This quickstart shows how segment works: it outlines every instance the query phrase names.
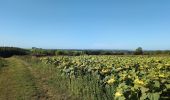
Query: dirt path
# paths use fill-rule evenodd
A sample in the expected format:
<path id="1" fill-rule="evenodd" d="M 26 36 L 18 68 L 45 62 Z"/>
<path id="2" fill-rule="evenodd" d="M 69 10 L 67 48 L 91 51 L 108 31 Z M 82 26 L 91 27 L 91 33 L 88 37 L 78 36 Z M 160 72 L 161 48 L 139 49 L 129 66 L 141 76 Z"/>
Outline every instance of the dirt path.
<path id="1" fill-rule="evenodd" d="M 0 71 L 0 100 L 56 100 L 54 99 L 50 99 L 51 96 L 49 95 L 51 94 L 48 88 L 50 88 L 45 84 L 41 82 L 43 81 L 37 80 L 37 77 L 35 72 L 34 72 L 29 64 L 20 59 L 18 59 L 13 57 L 11 58 L 6 59 L 8 63 L 6 67 L 2 68 Z"/>

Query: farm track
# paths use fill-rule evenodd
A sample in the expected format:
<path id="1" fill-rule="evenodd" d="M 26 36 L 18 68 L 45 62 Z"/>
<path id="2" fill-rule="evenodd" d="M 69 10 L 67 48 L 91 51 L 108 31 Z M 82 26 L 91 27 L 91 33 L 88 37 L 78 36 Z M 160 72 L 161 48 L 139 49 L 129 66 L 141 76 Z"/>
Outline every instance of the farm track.
<path id="1" fill-rule="evenodd" d="M 63 98 L 60 98 L 60 96 L 56 94 L 52 91 L 52 87 L 48 86 L 46 79 L 38 75 L 38 73 L 34 69 L 32 65 L 22 60 L 17 58 L 12 57 L 6 59 L 8 63 L 6 67 L 2 68 L 0 71 L 0 100 L 63 100 Z"/>

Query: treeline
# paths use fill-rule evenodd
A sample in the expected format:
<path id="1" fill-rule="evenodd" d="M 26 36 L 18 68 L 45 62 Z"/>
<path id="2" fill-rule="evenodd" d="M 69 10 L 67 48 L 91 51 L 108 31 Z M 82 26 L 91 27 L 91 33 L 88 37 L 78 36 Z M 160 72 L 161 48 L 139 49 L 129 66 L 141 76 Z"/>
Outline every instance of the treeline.
<path id="1" fill-rule="evenodd" d="M 114 50 L 116 51 L 108 50 L 72 50 L 56 49 L 47 49 L 35 48 L 35 47 L 31 49 L 31 55 L 36 56 L 49 56 L 62 55 L 73 56 L 88 55 L 119 55 L 130 54 L 134 53 L 132 51 Z"/>
<path id="2" fill-rule="evenodd" d="M 31 50 L 31 55 L 36 56 L 48 56 L 63 55 L 73 56 L 86 55 L 170 55 L 170 50 L 161 50 L 149 51 L 145 51 L 140 47 L 137 48 L 137 49 L 133 51 L 127 50 L 72 50 L 56 49 L 51 49 L 53 50 L 49 49 L 33 48 Z"/>
<path id="3" fill-rule="evenodd" d="M 0 57 L 10 57 L 14 55 L 25 55 L 29 54 L 29 50 L 24 49 L 20 48 L 12 47 L 0 47 Z"/>
<path id="4" fill-rule="evenodd" d="M 144 51 L 144 55 L 170 55 L 170 50 L 156 50 L 154 51 Z"/>
<path id="5" fill-rule="evenodd" d="M 0 47 L 0 57 L 9 57 L 15 55 L 30 55 L 39 57 L 44 56 L 50 56 L 63 55 L 72 56 L 89 55 L 170 55 L 170 50 L 163 50 L 147 51 L 143 51 L 141 47 L 140 47 L 133 51 L 127 50 L 72 50 L 56 49 L 47 49 L 37 48 L 33 47 L 32 49 L 25 49 L 14 47 Z"/>

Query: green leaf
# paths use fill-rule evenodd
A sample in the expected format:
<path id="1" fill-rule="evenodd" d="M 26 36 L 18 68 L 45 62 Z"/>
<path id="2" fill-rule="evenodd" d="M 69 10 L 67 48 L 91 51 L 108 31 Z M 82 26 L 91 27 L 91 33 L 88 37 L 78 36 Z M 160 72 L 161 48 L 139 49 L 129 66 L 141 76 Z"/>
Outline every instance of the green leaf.
<path id="1" fill-rule="evenodd" d="M 155 81 L 155 82 L 154 86 L 158 88 L 160 87 L 160 82 L 159 81 Z"/>
<path id="2" fill-rule="evenodd" d="M 149 93 L 148 96 L 149 100 L 159 100 L 160 96 L 160 94 L 158 93 Z"/>
<path id="3" fill-rule="evenodd" d="M 141 87 L 140 89 L 142 93 L 146 93 L 149 89 L 150 88 Z"/>
<path id="4" fill-rule="evenodd" d="M 141 95 L 140 100 L 144 100 L 148 97 L 146 93 L 142 93 L 142 97 Z"/>
<path id="5" fill-rule="evenodd" d="M 170 84 L 165 84 L 166 88 L 169 89 L 170 89 Z"/>

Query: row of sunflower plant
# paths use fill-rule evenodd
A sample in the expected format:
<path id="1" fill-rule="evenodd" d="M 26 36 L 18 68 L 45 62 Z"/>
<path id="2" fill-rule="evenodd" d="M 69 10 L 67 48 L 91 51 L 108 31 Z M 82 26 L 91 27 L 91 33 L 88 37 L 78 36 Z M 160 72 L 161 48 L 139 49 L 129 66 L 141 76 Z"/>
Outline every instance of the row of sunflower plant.
<path id="1" fill-rule="evenodd" d="M 86 86 L 95 84 L 89 88 L 88 88 L 92 97 L 93 95 L 95 99 L 122 100 L 143 100 L 147 99 L 152 100 L 166 99 L 170 99 L 170 57 L 168 56 L 57 56 L 55 57 L 44 57 L 40 59 L 43 62 L 47 64 L 51 64 L 55 65 L 55 67 L 59 69 L 63 76 L 68 77 L 70 80 L 70 84 L 74 84 L 74 80 L 75 81 L 82 79 L 84 80 L 83 83 L 82 87 Z M 93 84 L 90 84 L 91 81 L 93 81 Z M 73 90 L 74 87 L 69 88 Z M 86 83 L 88 84 L 84 84 L 84 82 Z M 81 87 L 81 83 L 79 83 L 80 85 Z M 81 94 L 85 94 L 84 92 Z"/>

